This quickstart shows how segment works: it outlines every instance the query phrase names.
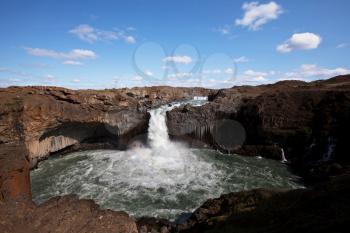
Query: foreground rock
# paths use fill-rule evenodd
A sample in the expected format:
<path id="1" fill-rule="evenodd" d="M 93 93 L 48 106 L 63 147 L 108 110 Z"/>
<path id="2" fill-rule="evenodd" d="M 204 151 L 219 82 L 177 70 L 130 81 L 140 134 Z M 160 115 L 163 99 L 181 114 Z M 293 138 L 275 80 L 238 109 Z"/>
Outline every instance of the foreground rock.
<path id="1" fill-rule="evenodd" d="M 126 213 L 107 210 L 101 210 L 92 200 L 79 200 L 76 196 L 57 197 L 53 198 L 38 207 L 26 201 L 12 201 L 4 203 L 0 203 L 0 232 L 5 233 L 35 233 L 39 232 L 44 233 L 85 233 L 89 232 L 102 233 L 138 233 L 136 224 Z"/>
<path id="2" fill-rule="evenodd" d="M 159 232 L 164 233 L 168 232 L 179 233 L 230 233 L 234 232 L 240 233 L 255 232 L 276 233 L 309 232 L 307 233 L 348 232 L 348 224 L 350 220 L 350 188 L 349 184 L 350 180 L 350 176 L 340 176 L 328 182 L 311 189 L 302 189 L 289 191 L 260 189 L 227 194 L 221 196 L 220 198 L 208 200 L 192 214 L 188 220 L 181 224 L 173 226 L 169 223 L 152 219 L 148 222 L 142 221 L 137 222 L 139 229 L 146 229 L 150 232 Z"/>
<path id="3" fill-rule="evenodd" d="M 210 96 L 210 103 L 200 107 L 185 106 L 173 110 L 167 114 L 169 134 L 174 138 L 185 140 L 194 145 L 199 145 L 203 144 L 227 152 L 254 156 L 258 155 L 269 158 L 282 159 L 282 149 L 286 157 L 303 176 L 313 180 L 320 179 L 333 175 L 339 175 L 349 170 L 350 158 L 348 154 L 350 123 L 350 75 L 337 77 L 327 80 L 308 83 L 300 81 L 285 81 L 270 85 L 265 85 L 254 87 L 243 86 L 220 90 L 216 93 Z"/>
<path id="4" fill-rule="evenodd" d="M 80 200 L 74 195 L 53 198 L 41 205 L 37 206 L 31 201 L 31 190 L 30 185 L 28 153 L 24 145 L 18 144 L 0 145 L 0 233 L 24 233 L 49 232 L 66 233 L 90 232 L 101 233 L 109 232 L 120 233 L 138 233 L 135 221 L 129 217 L 126 213 L 107 210 L 102 210 L 91 200 Z"/>
<path id="5" fill-rule="evenodd" d="M 10 145 L 4 145 L 0 146 L 0 202 L 19 198 L 23 198 L 27 200 L 31 201 L 30 175 L 29 172 L 29 163 L 26 157 L 27 151 L 23 145 L 15 144 Z"/>

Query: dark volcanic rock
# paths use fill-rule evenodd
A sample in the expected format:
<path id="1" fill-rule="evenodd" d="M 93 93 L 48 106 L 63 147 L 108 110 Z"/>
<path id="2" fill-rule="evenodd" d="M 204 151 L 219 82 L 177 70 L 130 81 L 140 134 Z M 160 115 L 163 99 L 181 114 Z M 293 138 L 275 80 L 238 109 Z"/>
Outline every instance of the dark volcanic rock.
<path id="1" fill-rule="evenodd" d="M 146 232 L 163 233 L 167 232 L 178 233 L 229 233 L 233 232 L 242 233 L 253 233 L 257 232 L 274 233 L 284 232 L 288 233 L 303 232 L 322 233 L 335 232 L 342 233 L 348 232 L 347 225 L 350 220 L 350 188 L 349 184 L 350 180 L 350 175 L 345 175 L 334 178 L 327 182 L 318 185 L 311 189 L 285 190 L 274 190 L 258 189 L 227 194 L 215 199 L 210 199 L 197 209 L 193 213 L 186 221 L 180 224 L 169 223 L 168 221 L 154 218 L 143 218 L 138 221 L 139 232 Z"/>
<path id="2" fill-rule="evenodd" d="M 350 145 L 350 139 L 347 135 L 350 130 L 350 75 L 333 78 L 329 80 L 308 83 L 297 81 L 285 81 L 270 85 L 265 85 L 254 87 L 237 87 L 221 90 L 209 97 L 213 101 L 201 107 L 181 107 L 173 110 L 167 114 L 167 122 L 170 135 L 174 138 L 185 139 L 191 143 L 201 140 L 208 146 L 227 152 L 251 155 L 256 151 L 256 155 L 272 158 L 281 159 L 282 148 L 286 157 L 305 177 L 314 178 L 310 173 L 314 167 L 331 162 L 335 162 L 346 167 L 350 164 L 350 159 L 346 145 Z M 234 143 L 230 144 L 219 142 L 217 135 L 226 127 L 218 127 L 222 122 L 228 120 L 240 124 L 244 130 L 245 141 L 240 145 Z M 238 128 L 230 127 L 223 132 L 226 136 L 231 136 L 232 140 L 243 135 Z"/>
<path id="3" fill-rule="evenodd" d="M 350 176 L 340 176 L 329 182 L 318 186 L 311 190 L 306 189 L 302 189 L 290 191 L 266 190 L 255 190 L 224 195 L 217 199 L 209 200 L 196 210 L 190 218 L 183 224 L 178 226 L 175 232 L 188 233 L 186 232 L 196 233 L 215 232 L 219 233 L 232 232 L 242 233 L 253 232 L 280 233 L 278 232 L 318 232 L 348 232 L 347 225 L 350 220 L 350 188 L 349 184 L 350 180 Z"/>
<path id="4" fill-rule="evenodd" d="M 150 232 L 155 233 L 168 233 L 173 232 L 176 227 L 176 224 L 165 219 L 161 219 L 150 217 L 143 217 L 137 220 L 137 225 L 139 232 L 140 233 L 146 233 Z"/>

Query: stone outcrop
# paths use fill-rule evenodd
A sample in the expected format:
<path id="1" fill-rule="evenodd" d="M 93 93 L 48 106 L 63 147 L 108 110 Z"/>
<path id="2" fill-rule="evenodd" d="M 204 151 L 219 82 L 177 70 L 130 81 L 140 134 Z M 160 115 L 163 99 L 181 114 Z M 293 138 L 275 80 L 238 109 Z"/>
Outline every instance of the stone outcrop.
<path id="1" fill-rule="evenodd" d="M 184 106 L 168 112 L 167 121 L 169 133 L 173 138 L 185 140 L 192 144 L 212 147 L 227 152 L 248 155 L 258 155 L 271 158 L 281 159 L 282 149 L 286 157 L 303 176 L 312 179 L 317 179 L 341 173 L 347 170 L 350 160 L 347 147 L 350 143 L 350 139 L 347 135 L 350 129 L 350 75 L 337 77 L 327 80 L 308 83 L 300 81 L 285 81 L 270 85 L 263 85 L 255 87 L 243 86 L 220 90 L 210 96 L 211 102 L 201 107 Z M 329 164 L 323 169 L 320 165 Z"/>
<path id="2" fill-rule="evenodd" d="M 15 144 L 10 145 L 6 145 L 0 146 L 0 202 L 9 200 L 13 199 L 22 198 L 29 200 L 31 200 L 31 193 L 29 171 L 29 163 L 25 156 L 26 156 L 27 152 L 23 145 Z"/>
<path id="3" fill-rule="evenodd" d="M 274 190 L 258 189 L 227 194 L 225 194 L 218 198 L 208 200 L 191 214 L 189 218 L 183 222 L 176 224 L 161 219 L 147 218 L 142 219 L 137 222 L 140 232 L 167 233 L 229 233 L 233 232 L 241 233 L 254 232 L 277 233 L 284 232 L 288 233 L 301 232 L 325 233 L 330 232 L 337 232 L 342 233 L 348 232 L 347 224 L 350 220 L 350 213 L 349 209 L 350 203 L 350 189 L 349 185 L 350 179 L 350 175 L 345 175 L 334 178 L 311 189 L 285 190 Z"/>
<path id="4" fill-rule="evenodd" d="M 177 100 L 186 99 L 198 95 L 208 95 L 209 90 L 198 88 L 193 89 L 185 88 L 157 87 L 95 91 L 91 90 L 76 91 L 62 88 L 50 87 L 13 87 L 0 90 L 0 144 L 18 143 L 24 144 L 28 152 L 28 160 L 35 166 L 36 161 L 44 158 L 51 154 L 84 142 L 106 142 L 121 149 L 125 148 L 128 141 L 134 136 L 146 132 L 149 118 L 147 108 Z"/>
<path id="5" fill-rule="evenodd" d="M 219 198 L 206 201 L 202 206 L 198 208 L 186 222 L 178 226 L 172 232 L 179 232 L 183 233 L 188 232 L 194 233 L 217 232 L 223 233 L 228 232 L 246 233 L 247 232 L 266 232 L 271 233 L 286 232 L 347 232 L 347 225 L 350 219 L 350 210 L 349 212 L 350 200 L 348 197 L 350 190 L 349 184 L 350 176 L 340 176 L 324 184 L 319 185 L 312 189 L 302 189 L 289 191 L 277 190 L 266 190 L 260 189 L 235 193 L 225 194 Z"/>
<path id="6" fill-rule="evenodd" d="M 102 210 L 91 200 L 79 200 L 75 195 L 68 195 L 70 196 L 58 197 L 53 198 L 41 205 L 36 206 L 32 203 L 24 201 L 11 201 L 0 204 L 0 232 L 5 233 L 35 233 L 39 232 L 43 233 L 47 232 L 56 233 L 77 233 L 86 232 L 104 233 L 108 232 L 113 233 L 138 233 L 136 223 L 126 213 L 108 210 Z"/>

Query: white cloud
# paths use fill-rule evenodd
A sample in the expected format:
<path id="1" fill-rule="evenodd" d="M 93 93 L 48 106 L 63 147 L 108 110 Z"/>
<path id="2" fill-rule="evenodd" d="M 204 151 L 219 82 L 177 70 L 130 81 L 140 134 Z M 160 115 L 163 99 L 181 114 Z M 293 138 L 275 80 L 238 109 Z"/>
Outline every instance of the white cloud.
<path id="1" fill-rule="evenodd" d="M 230 34 L 231 30 L 231 26 L 229 25 L 224 25 L 223 27 L 215 28 L 213 31 L 221 33 L 222 35 L 226 35 Z"/>
<path id="2" fill-rule="evenodd" d="M 266 72 L 255 71 L 250 69 L 245 71 L 240 75 L 238 76 L 238 80 L 235 81 L 236 84 L 240 84 L 255 83 L 262 84 L 260 83 L 265 83 L 269 82 L 269 80 L 268 76 L 272 75 L 275 73 L 274 71 Z"/>
<path id="3" fill-rule="evenodd" d="M 185 78 L 189 78 L 193 76 L 193 74 L 189 72 L 178 72 L 180 73 L 176 73 L 168 75 L 168 78 L 171 79 Z"/>
<path id="4" fill-rule="evenodd" d="M 149 70 L 145 70 L 144 72 L 146 76 L 153 76 L 153 72 L 152 72 Z"/>
<path id="5" fill-rule="evenodd" d="M 251 76 L 266 76 L 269 74 L 266 72 L 260 72 L 252 70 L 246 70 L 244 73 L 244 75 Z"/>
<path id="6" fill-rule="evenodd" d="M 202 74 L 207 75 L 213 75 L 228 74 L 232 74 L 234 73 L 234 69 L 229 67 L 229 68 L 224 69 L 220 69 L 204 70 L 203 69 Z"/>
<path id="7" fill-rule="evenodd" d="M 319 45 L 321 43 L 322 39 L 319 35 L 313 33 L 307 32 L 305 33 L 297 33 L 292 35 L 288 40 L 281 44 L 276 47 L 277 51 L 282 53 L 286 53 L 290 52 L 294 50 L 307 50 L 316 49 Z"/>
<path id="8" fill-rule="evenodd" d="M 54 75 L 48 74 L 47 75 L 43 77 L 44 84 L 45 83 L 52 83 L 56 82 L 56 77 Z"/>
<path id="9" fill-rule="evenodd" d="M 139 75 L 135 76 L 131 79 L 134 81 L 142 81 L 143 79 L 143 77 L 141 76 L 137 76 Z"/>
<path id="10" fill-rule="evenodd" d="M 69 33 L 73 34 L 79 38 L 80 39 L 87 42 L 92 43 L 99 41 L 111 41 L 121 39 L 130 44 L 136 43 L 136 39 L 132 36 L 127 34 L 122 30 L 115 31 L 107 30 L 103 30 L 95 28 L 87 24 L 81 24 L 70 30 Z M 126 31 L 132 31 L 130 30 L 126 29 L 128 30 Z"/>
<path id="11" fill-rule="evenodd" d="M 177 56 L 172 56 L 166 57 L 162 60 L 165 62 L 170 62 L 184 64 L 190 64 L 192 62 L 192 58 L 188 56 L 184 55 L 175 55 Z"/>
<path id="12" fill-rule="evenodd" d="M 74 34 L 80 38 L 82 40 L 92 43 L 98 40 L 98 37 L 94 31 L 94 29 L 88 25 L 84 24 L 82 24 L 69 31 L 70 33 Z"/>
<path id="13" fill-rule="evenodd" d="M 92 59 L 97 57 L 95 53 L 94 52 L 90 50 L 78 49 L 74 49 L 66 53 L 57 51 L 39 48 L 25 48 L 28 54 L 35 56 L 43 57 L 47 57 L 57 59 L 67 59 L 71 60 L 88 59 Z"/>
<path id="14" fill-rule="evenodd" d="M 340 43 L 342 44 L 338 44 L 336 48 L 343 48 L 348 46 L 348 44 L 346 43 Z"/>
<path id="15" fill-rule="evenodd" d="M 125 29 L 128 31 L 136 31 L 136 28 L 131 26 L 130 26 Z"/>
<path id="16" fill-rule="evenodd" d="M 235 57 L 234 62 L 239 63 L 243 63 L 251 61 L 247 58 L 248 57 L 242 56 L 237 58 L 236 59 Z"/>
<path id="17" fill-rule="evenodd" d="M 63 62 L 63 64 L 68 65 L 78 66 L 83 65 L 83 63 L 78 61 L 72 60 L 67 60 Z"/>
<path id="18" fill-rule="evenodd" d="M 63 54 L 69 59 L 91 59 L 96 58 L 96 54 L 93 51 L 89 50 L 79 49 L 75 49 L 71 51 L 67 54 Z"/>
<path id="19" fill-rule="evenodd" d="M 234 72 L 234 70 L 232 68 L 228 68 L 224 70 L 224 73 L 229 74 L 233 74 Z"/>
<path id="20" fill-rule="evenodd" d="M 283 13 L 282 7 L 276 3 L 272 1 L 271 2 L 264 4 L 260 4 L 257 2 L 244 3 L 242 7 L 244 11 L 244 15 L 242 19 L 236 19 L 235 24 L 239 26 L 247 27 L 251 30 L 258 30 L 262 28 L 260 27 L 270 21 L 277 19 L 279 15 Z"/>
<path id="21" fill-rule="evenodd" d="M 318 65 L 312 64 L 304 64 L 300 66 L 300 68 L 294 71 L 285 73 L 283 77 L 280 79 L 285 80 L 299 80 L 318 79 L 322 79 L 329 78 L 340 75 L 350 74 L 350 70 L 345 68 L 340 67 L 332 69 L 324 68 L 316 66 Z"/>
<path id="22" fill-rule="evenodd" d="M 72 82 L 75 83 L 80 83 L 82 81 L 79 79 L 73 79 Z"/>
<path id="23" fill-rule="evenodd" d="M 136 43 L 136 39 L 132 36 L 127 36 L 124 38 L 125 42 L 132 44 Z"/>

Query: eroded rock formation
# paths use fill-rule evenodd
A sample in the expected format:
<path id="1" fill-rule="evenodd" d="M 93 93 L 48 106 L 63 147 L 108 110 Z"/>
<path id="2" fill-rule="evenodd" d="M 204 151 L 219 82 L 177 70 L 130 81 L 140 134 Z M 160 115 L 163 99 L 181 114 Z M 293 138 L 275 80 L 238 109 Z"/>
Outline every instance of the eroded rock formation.
<path id="1" fill-rule="evenodd" d="M 83 142 L 107 142 L 119 148 L 125 148 L 127 141 L 134 136 L 146 132 L 149 118 L 147 108 L 176 100 L 186 99 L 198 95 L 207 95 L 209 90 L 198 88 L 193 89 L 183 88 L 158 87 L 109 90 L 99 91 L 85 90 L 77 91 L 53 87 L 13 87 L 0 90 L 0 144 L 23 143 L 29 152 L 28 160 L 35 164 L 39 160 L 46 157 L 50 154 Z"/>
<path id="2" fill-rule="evenodd" d="M 244 233 L 249 232 L 267 232 L 271 233 L 286 232 L 347 232 L 346 226 L 350 219 L 350 212 L 348 208 L 350 205 L 350 200 L 348 197 L 350 190 L 348 183 L 350 179 L 349 175 L 336 178 L 325 184 L 319 185 L 311 190 L 307 189 L 302 189 L 290 191 L 274 190 L 265 190 L 261 189 L 224 195 L 217 199 L 209 200 L 196 210 L 186 222 L 178 226 L 176 231 L 182 233 L 189 232 L 194 233 L 215 232 L 219 233 L 232 232 Z"/>
<path id="3" fill-rule="evenodd" d="M 350 139 L 347 135 L 350 130 L 350 75 L 337 77 L 327 80 L 308 83 L 300 81 L 285 81 L 270 85 L 265 85 L 254 87 L 244 86 L 221 90 L 210 96 L 211 102 L 201 107 L 184 106 L 173 110 L 167 114 L 169 133 L 173 138 L 184 139 L 192 144 L 197 145 L 203 144 L 227 152 L 248 155 L 260 156 L 277 159 L 281 159 L 282 149 L 286 157 L 303 176 L 314 179 L 342 173 L 350 163 L 347 147 L 350 143 Z M 235 122 L 242 127 L 229 125 L 224 121 Z M 224 135 L 232 141 L 223 140 L 217 135 Z M 234 140 L 240 137 L 245 137 L 244 143 L 240 140 Z"/>

